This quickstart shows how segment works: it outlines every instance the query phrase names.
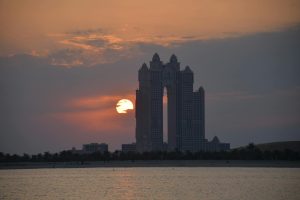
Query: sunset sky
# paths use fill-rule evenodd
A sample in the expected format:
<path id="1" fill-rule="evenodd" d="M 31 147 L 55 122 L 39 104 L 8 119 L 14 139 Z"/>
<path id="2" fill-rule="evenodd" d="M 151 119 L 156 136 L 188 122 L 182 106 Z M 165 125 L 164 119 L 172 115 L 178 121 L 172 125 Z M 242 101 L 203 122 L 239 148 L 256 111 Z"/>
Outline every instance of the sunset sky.
<path id="1" fill-rule="evenodd" d="M 138 87 L 137 72 L 144 62 L 148 63 L 155 52 L 159 54 L 163 62 L 167 62 L 173 53 L 177 55 L 182 68 L 189 64 L 194 73 L 194 90 L 203 85 L 206 92 L 206 136 L 210 141 L 216 134 L 223 142 L 230 142 L 233 147 L 254 143 L 293 140 L 300 140 L 300 0 L 251 0 L 247 1 L 233 0 L 154 0 L 150 1 L 132 0 L 43 0 L 0 0 L 0 152 L 11 153 L 23 153 L 56 152 L 74 147 L 81 148 L 81 144 L 93 142 L 107 142 L 111 151 L 120 149 L 122 143 L 130 143 L 135 141 L 135 124 L 134 109 L 125 114 L 118 114 L 115 108 L 119 99 L 135 100 L 135 91 Z"/>

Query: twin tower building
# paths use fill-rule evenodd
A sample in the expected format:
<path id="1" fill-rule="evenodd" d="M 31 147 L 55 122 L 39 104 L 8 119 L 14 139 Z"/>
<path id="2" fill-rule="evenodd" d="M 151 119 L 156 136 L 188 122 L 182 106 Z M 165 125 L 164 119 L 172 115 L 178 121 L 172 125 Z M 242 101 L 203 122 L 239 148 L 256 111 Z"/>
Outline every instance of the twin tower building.
<path id="1" fill-rule="evenodd" d="M 188 65 L 184 70 L 180 70 L 180 64 L 175 55 L 172 55 L 169 62 L 165 64 L 161 61 L 159 55 L 155 52 L 149 67 L 144 63 L 138 72 L 139 87 L 136 91 L 136 150 L 139 152 L 168 150 L 169 151 L 187 151 L 196 152 L 198 151 L 225 150 L 229 149 L 229 144 L 221 143 L 216 137 L 209 143 L 205 138 L 205 95 L 203 87 L 199 87 L 195 92 L 193 88 L 194 79 L 194 75 Z M 168 144 L 163 143 L 163 97 L 165 87 L 167 92 L 167 116 Z"/>
<path id="2" fill-rule="evenodd" d="M 171 56 L 169 63 L 163 64 L 158 54 L 154 54 L 149 68 L 144 62 L 138 73 L 139 88 L 136 92 L 136 147 L 138 152 L 164 150 L 163 135 L 163 103 L 164 87 L 167 92 L 168 141 L 167 149 L 171 151 L 174 150 L 181 150 L 198 151 L 204 148 L 203 144 L 205 136 L 204 115 L 204 90 L 201 86 L 196 92 L 193 92 L 193 84 L 194 80 L 193 73 L 188 66 L 182 71 L 180 71 L 180 64 L 175 55 Z"/>

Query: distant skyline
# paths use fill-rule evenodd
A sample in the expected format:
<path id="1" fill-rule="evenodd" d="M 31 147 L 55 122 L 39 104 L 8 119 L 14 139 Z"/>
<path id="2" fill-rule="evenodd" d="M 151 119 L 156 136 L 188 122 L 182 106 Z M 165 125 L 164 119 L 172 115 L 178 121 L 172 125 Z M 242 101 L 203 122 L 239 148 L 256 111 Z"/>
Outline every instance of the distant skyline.
<path id="1" fill-rule="evenodd" d="M 46 151 L 55 152 L 93 142 L 108 142 L 110 151 L 121 148 L 121 144 L 135 142 L 135 125 L 134 110 L 129 110 L 127 114 L 118 114 L 115 109 L 117 102 L 121 99 L 128 99 L 135 103 L 135 91 L 138 87 L 137 72 L 142 62 L 149 62 L 155 52 L 159 53 L 161 60 L 168 60 L 170 55 L 174 53 L 182 64 L 188 64 L 193 69 L 196 85 L 203 85 L 206 91 L 206 137 L 210 140 L 216 135 L 223 141 L 230 142 L 233 147 L 245 145 L 251 142 L 257 143 L 279 141 L 300 140 L 300 11 L 300 2 L 295 0 L 227 1 L 155 1 L 143 2 L 135 0 L 125 1 L 40 1 L 28 0 L 21 1 L 0 1 L 1 25 L 0 40 L 0 152 L 11 153 L 37 153 Z"/>

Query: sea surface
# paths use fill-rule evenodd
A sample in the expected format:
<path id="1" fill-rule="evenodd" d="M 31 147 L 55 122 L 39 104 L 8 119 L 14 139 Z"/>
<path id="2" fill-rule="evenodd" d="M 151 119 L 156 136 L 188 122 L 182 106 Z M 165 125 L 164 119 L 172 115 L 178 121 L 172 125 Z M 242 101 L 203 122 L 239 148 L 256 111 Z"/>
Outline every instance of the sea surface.
<path id="1" fill-rule="evenodd" d="M 191 200 L 195 199 L 208 200 L 214 200 L 218 199 L 227 200 L 300 200 L 300 168 L 259 168 L 217 167 L 212 168 L 200 167 L 177 167 L 179 168 L 165 167 L 161 168 L 157 167 L 151 168 L 144 167 L 142 168 L 86 168 L 36 169 L 0 170 L 0 199 L 65 199 L 89 199 L 112 200 L 116 199 L 129 200 L 133 199 L 142 200 L 146 199 L 171 200 Z"/>

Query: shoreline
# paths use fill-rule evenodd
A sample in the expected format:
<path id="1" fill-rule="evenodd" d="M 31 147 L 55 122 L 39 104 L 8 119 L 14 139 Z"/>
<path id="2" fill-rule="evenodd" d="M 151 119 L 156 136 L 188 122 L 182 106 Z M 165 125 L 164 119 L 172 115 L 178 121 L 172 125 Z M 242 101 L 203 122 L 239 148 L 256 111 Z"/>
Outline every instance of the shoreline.
<path id="1" fill-rule="evenodd" d="M 119 168 L 142 167 L 261 167 L 284 168 L 300 168 L 300 161 L 283 161 L 279 160 L 275 161 L 269 160 L 141 160 L 131 161 L 125 160 L 127 161 L 87 161 L 82 163 L 80 162 L 20 162 L 0 163 L 0 170 L 9 169 L 24 169 L 61 168 Z"/>

